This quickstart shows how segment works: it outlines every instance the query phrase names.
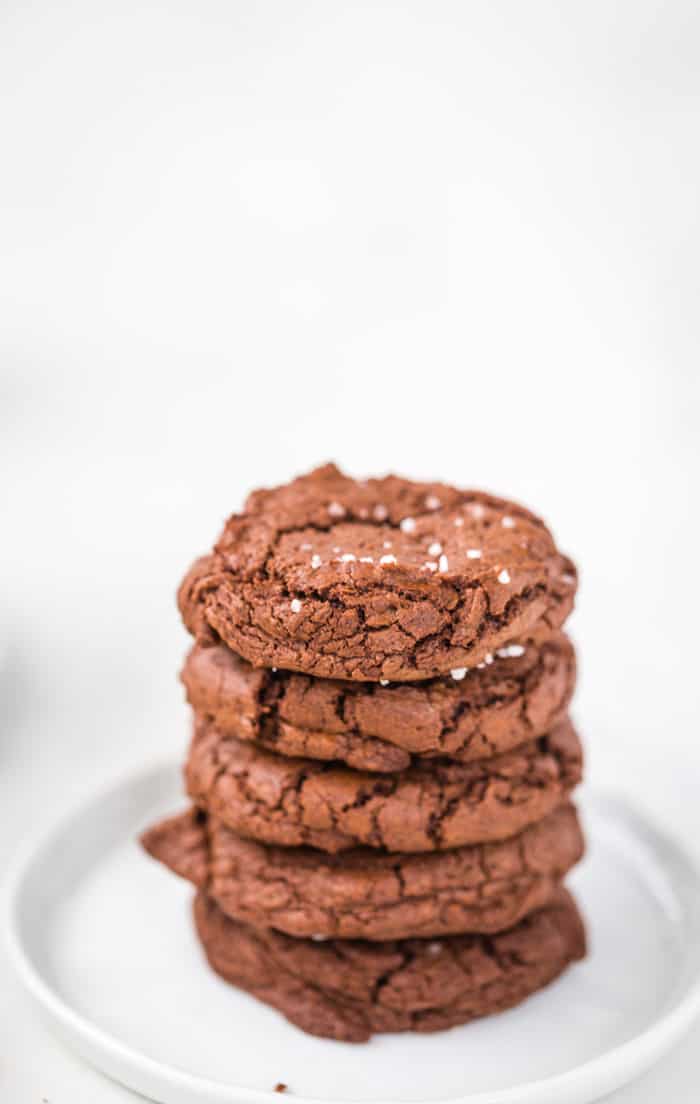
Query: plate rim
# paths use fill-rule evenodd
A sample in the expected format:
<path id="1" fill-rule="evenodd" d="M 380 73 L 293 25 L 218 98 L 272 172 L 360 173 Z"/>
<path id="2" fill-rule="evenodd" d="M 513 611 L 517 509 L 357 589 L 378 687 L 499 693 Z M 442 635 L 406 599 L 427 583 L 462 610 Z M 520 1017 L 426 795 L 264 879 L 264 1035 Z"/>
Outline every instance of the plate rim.
<path id="1" fill-rule="evenodd" d="M 144 1082 L 163 1084 L 177 1092 L 190 1092 L 213 1104 L 231 1104 L 244 1099 L 252 1104 L 278 1104 L 280 1095 L 272 1090 L 257 1089 L 196 1075 L 151 1057 L 91 1021 L 63 998 L 43 975 L 33 958 L 21 930 L 20 906 L 22 894 L 33 868 L 55 836 L 69 828 L 71 822 L 89 815 L 93 808 L 123 791 L 178 770 L 175 761 L 163 758 L 126 771 L 51 818 L 22 843 L 11 860 L 4 879 L 4 942 L 12 968 L 27 993 L 47 1015 L 63 1041 L 102 1074 L 136 1092 L 143 1092 Z M 610 1092 L 641 1075 L 681 1037 L 700 1013 L 700 965 L 685 990 L 648 1026 L 628 1040 L 561 1073 L 504 1088 L 441 1098 L 432 1104 L 526 1104 L 531 1100 L 541 1104 L 553 1104 L 583 1080 L 599 1094 Z M 663 847 L 670 849 L 700 891 L 700 866 L 682 845 L 657 825 L 652 817 L 616 791 L 583 786 L 586 803 L 613 810 L 644 835 L 652 835 Z M 113 1071 L 115 1062 L 139 1076 L 141 1088 Z M 294 1094 L 295 1104 L 328 1104 L 323 1098 Z M 377 1096 L 371 1104 L 401 1104 L 400 1099 Z M 367 1099 L 347 1098 L 337 1104 L 368 1104 Z"/>

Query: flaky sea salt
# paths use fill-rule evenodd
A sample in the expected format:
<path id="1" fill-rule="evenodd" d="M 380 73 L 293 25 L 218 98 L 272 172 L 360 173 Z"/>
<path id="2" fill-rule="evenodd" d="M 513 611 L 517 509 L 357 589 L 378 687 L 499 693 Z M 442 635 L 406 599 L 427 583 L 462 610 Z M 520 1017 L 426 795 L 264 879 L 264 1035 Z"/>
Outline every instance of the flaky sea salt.
<path id="1" fill-rule="evenodd" d="M 388 510 L 386 506 L 382 504 L 377 504 L 373 510 L 373 516 L 377 521 L 381 521 L 385 520 L 388 516 Z"/>
<path id="2" fill-rule="evenodd" d="M 514 658 L 522 656 L 525 652 L 525 647 L 519 644 L 511 644 L 500 648 L 496 652 L 497 655 L 502 658 Z"/>
<path id="3" fill-rule="evenodd" d="M 476 549 L 472 548 L 467 550 L 466 555 L 468 559 L 479 559 L 482 557 L 482 553 L 480 549 Z"/>
<path id="4" fill-rule="evenodd" d="M 334 501 L 329 504 L 327 508 L 328 513 L 331 517 L 338 518 L 345 516 L 347 510 L 339 503 Z"/>
<path id="5" fill-rule="evenodd" d="M 429 555 L 434 556 L 439 556 L 442 551 L 442 545 L 436 541 L 431 543 L 427 550 Z"/>
<path id="6" fill-rule="evenodd" d="M 340 558 L 341 562 L 348 563 L 356 561 L 356 556 L 351 553 L 343 553 Z"/>
<path id="7" fill-rule="evenodd" d="M 371 564 L 374 562 L 373 557 L 369 556 L 362 556 L 364 557 L 360 557 L 360 562 L 363 563 L 367 563 Z"/>
<path id="8" fill-rule="evenodd" d="M 311 558 L 311 568 L 315 570 L 321 566 L 322 561 L 320 555 L 314 554 Z"/>
<path id="9" fill-rule="evenodd" d="M 421 570 L 427 570 L 433 572 L 437 570 L 438 566 L 437 562 L 431 561 L 426 561 L 422 566 Z"/>
<path id="10" fill-rule="evenodd" d="M 405 517 L 400 523 L 400 529 L 405 533 L 414 533 L 416 526 L 416 521 L 411 517 Z"/>
<path id="11" fill-rule="evenodd" d="M 384 679 L 380 679 L 380 685 L 383 687 L 389 686 L 390 680 Z"/>
<path id="12" fill-rule="evenodd" d="M 391 554 L 387 554 L 382 556 L 379 561 L 380 564 L 385 565 L 396 564 L 397 561 L 395 556 Z"/>
<path id="13" fill-rule="evenodd" d="M 512 517 L 508 516 L 504 516 L 501 521 L 502 528 L 511 529 L 515 527 L 515 521 Z"/>
<path id="14" fill-rule="evenodd" d="M 467 509 L 468 508 L 472 516 L 476 519 L 482 519 L 485 515 L 485 509 L 483 505 L 475 502 L 468 505 Z"/>
<path id="15" fill-rule="evenodd" d="M 508 584 L 511 580 L 510 574 L 507 569 L 504 568 L 498 575 L 498 581 L 503 584 Z"/>
<path id="16" fill-rule="evenodd" d="M 468 668 L 466 667 L 462 667 L 450 670 L 451 677 L 456 681 L 461 681 L 466 675 Z"/>
<path id="17" fill-rule="evenodd" d="M 447 556 L 443 553 L 439 558 L 438 564 L 439 572 L 442 573 L 446 573 L 449 568 L 449 564 Z"/>
<path id="18" fill-rule="evenodd" d="M 440 507 L 441 503 L 439 498 L 433 494 L 428 494 L 425 499 L 425 505 L 427 509 L 432 510 L 436 510 Z"/>
<path id="19" fill-rule="evenodd" d="M 301 611 L 302 605 L 301 601 L 297 597 L 290 602 L 290 607 L 293 613 L 298 613 Z"/>

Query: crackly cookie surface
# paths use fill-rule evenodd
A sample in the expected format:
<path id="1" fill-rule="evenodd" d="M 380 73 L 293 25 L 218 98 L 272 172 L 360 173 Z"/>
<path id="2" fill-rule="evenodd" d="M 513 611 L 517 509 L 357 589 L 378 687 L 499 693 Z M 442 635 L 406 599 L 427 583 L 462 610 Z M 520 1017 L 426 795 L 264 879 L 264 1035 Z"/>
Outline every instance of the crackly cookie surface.
<path id="1" fill-rule="evenodd" d="M 560 880 L 583 853 L 582 835 L 574 807 L 568 803 L 506 841 L 417 855 L 393 855 L 363 847 L 334 856 L 307 848 L 283 848 L 242 839 L 219 821 L 194 808 L 156 824 L 142 835 L 142 844 L 151 855 L 207 893 L 226 914 L 252 927 L 271 927 L 297 937 L 366 939 L 371 941 L 472 932 L 491 933 L 511 927 L 525 915 L 545 905 L 556 893 Z"/>
<path id="2" fill-rule="evenodd" d="M 363 844 L 399 853 L 438 850 L 508 838 L 561 805 L 581 777 L 583 751 L 571 722 L 562 720 L 550 733 L 506 753 L 464 764 L 439 759 L 417 763 L 391 775 L 373 774 L 310 759 L 284 758 L 222 733 L 202 719 L 197 722 L 185 770 L 186 789 L 193 800 L 243 836 L 286 846 L 309 845 L 332 853 Z"/>
<path id="3" fill-rule="evenodd" d="M 294 1024 L 311 1034 L 352 1042 L 364 1042 L 374 1033 L 404 1031 L 430 1032 L 443 1029 L 514 1006 L 553 980 L 571 963 L 585 955 L 585 932 L 576 905 L 567 892 L 561 889 L 547 906 L 523 919 L 512 928 L 494 935 L 449 936 L 440 940 L 410 940 L 380 943 L 334 940 L 322 943 L 295 939 L 278 932 L 251 928 L 225 915 L 204 892 L 195 898 L 195 922 L 201 942 L 211 967 L 226 980 L 279 1010 Z"/>
<path id="4" fill-rule="evenodd" d="M 222 644 L 194 645 L 181 672 L 189 701 L 200 716 L 210 719 L 222 733 L 253 741 L 281 755 L 343 761 L 360 770 L 393 771 L 408 767 L 412 757 L 445 757 L 465 762 L 503 752 L 547 732 L 565 716 L 575 685 L 576 667 L 573 647 L 565 635 L 561 632 L 502 647 L 486 657 L 488 661 L 456 680 L 449 675 L 417 684 L 381 684 L 318 679 L 296 673 L 255 668 Z"/>
<path id="5" fill-rule="evenodd" d="M 559 628 L 572 609 L 576 587 L 576 571 L 571 561 L 559 553 L 545 524 L 523 507 L 487 494 L 434 483 L 416 483 L 394 476 L 357 482 L 330 464 L 279 488 L 251 493 L 242 514 L 230 517 L 212 553 L 195 562 L 177 595 L 185 626 L 201 640 L 220 639 L 255 666 L 277 667 L 321 677 L 356 680 L 419 680 L 477 665 L 501 646 L 534 631 Z"/>

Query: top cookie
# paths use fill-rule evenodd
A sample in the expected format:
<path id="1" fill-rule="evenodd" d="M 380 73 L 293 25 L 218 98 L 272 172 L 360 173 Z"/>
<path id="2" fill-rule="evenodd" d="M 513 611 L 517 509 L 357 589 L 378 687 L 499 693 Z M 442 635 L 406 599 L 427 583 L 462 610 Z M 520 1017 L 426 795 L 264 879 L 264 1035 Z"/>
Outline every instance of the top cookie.
<path id="1" fill-rule="evenodd" d="M 279 667 L 320 677 L 372 681 L 413 681 L 475 666 L 497 648 L 534 630 L 558 629 L 572 610 L 577 581 L 574 565 L 558 551 L 544 523 L 523 507 L 484 493 L 433 483 L 416 483 L 393 476 L 359 482 L 343 475 L 334 465 L 324 466 L 279 488 L 252 492 L 242 514 L 230 517 L 212 553 L 195 562 L 179 589 L 178 602 L 187 628 L 202 641 L 218 637 L 255 666 Z"/>

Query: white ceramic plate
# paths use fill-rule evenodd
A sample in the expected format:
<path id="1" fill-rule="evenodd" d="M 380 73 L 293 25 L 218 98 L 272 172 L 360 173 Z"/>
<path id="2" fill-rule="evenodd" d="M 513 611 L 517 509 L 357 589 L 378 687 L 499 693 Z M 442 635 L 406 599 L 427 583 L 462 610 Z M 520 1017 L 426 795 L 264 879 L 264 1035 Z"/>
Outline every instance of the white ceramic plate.
<path id="1" fill-rule="evenodd" d="M 382 1035 L 363 1047 L 315 1039 L 290 1026 L 280 1015 L 222 982 L 205 965 L 190 924 L 188 886 L 144 855 L 135 841 L 139 831 L 163 813 L 183 807 L 180 774 L 176 767 L 160 767 L 131 778 L 78 810 L 18 860 L 9 888 L 9 944 L 12 958 L 27 987 L 69 1046 L 110 1076 L 163 1104 L 255 1101 L 279 1104 L 280 1096 L 271 1091 L 278 1081 L 287 1084 L 296 1104 L 312 1101 L 373 1102 L 459 1101 L 467 1104 L 575 1104 L 595 1100 L 644 1071 L 680 1036 L 700 1008 L 700 883 L 697 872 L 679 850 L 621 803 L 587 794 L 581 798 L 590 854 L 570 880 L 585 913 L 590 935 L 590 958 L 518 1009 L 437 1035 Z"/>

